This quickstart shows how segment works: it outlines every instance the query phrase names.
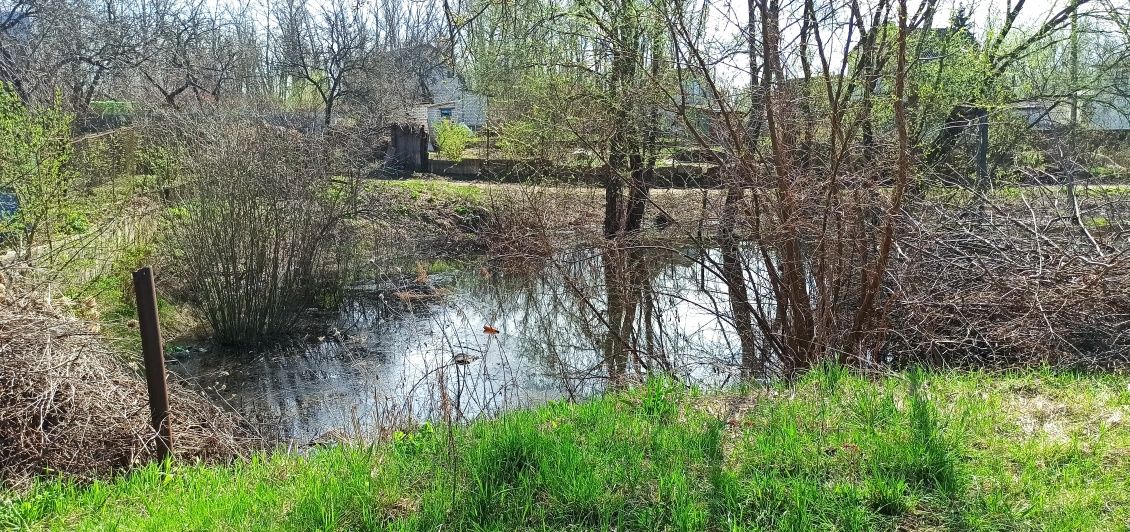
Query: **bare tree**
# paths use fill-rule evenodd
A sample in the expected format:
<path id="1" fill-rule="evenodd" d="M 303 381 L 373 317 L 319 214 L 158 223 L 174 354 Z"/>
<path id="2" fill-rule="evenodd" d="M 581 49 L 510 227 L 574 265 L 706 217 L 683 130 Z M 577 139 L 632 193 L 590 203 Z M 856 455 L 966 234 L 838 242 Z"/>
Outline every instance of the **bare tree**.
<path id="1" fill-rule="evenodd" d="M 335 0 L 316 10 L 311 10 L 305 0 L 288 0 L 277 7 L 274 17 L 279 29 L 275 59 L 281 69 L 297 83 L 294 88 L 300 90 L 308 87 L 316 93 L 322 104 L 324 125 L 330 126 L 335 108 L 344 100 L 365 98 L 366 89 L 358 80 L 372 65 L 372 29 L 370 17 L 358 1 Z"/>
<path id="2" fill-rule="evenodd" d="M 202 2 L 183 4 L 162 0 L 155 0 L 148 5 L 153 35 L 146 48 L 146 61 L 139 66 L 140 74 L 160 96 L 163 104 L 173 108 L 178 107 L 178 97 L 188 92 L 205 90 L 208 86 L 203 84 L 204 69 L 212 66 L 210 58 L 205 55 L 206 45 L 211 39 L 212 33 L 216 31 L 216 22 Z"/>

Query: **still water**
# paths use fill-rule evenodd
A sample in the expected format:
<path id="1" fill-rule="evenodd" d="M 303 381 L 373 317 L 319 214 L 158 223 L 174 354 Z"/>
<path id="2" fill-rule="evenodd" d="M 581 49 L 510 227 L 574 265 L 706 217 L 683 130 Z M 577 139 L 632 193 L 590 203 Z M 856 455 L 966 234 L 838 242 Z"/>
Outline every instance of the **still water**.
<path id="1" fill-rule="evenodd" d="M 178 351 L 169 362 L 169 370 L 209 391 L 270 435 L 301 445 L 329 433 L 360 437 L 395 418 L 437 419 L 442 404 L 457 421 L 557 399 L 580 399 L 605 389 L 609 382 L 602 346 L 606 335 L 607 294 L 601 253 L 579 249 L 536 267 L 511 268 L 487 260 L 420 278 L 413 274 L 354 286 L 344 307 L 301 341 L 263 351 L 231 353 L 201 347 Z M 632 377 L 661 369 L 687 382 L 716 387 L 736 380 L 740 369 L 740 350 L 726 318 L 728 308 L 723 283 L 697 258 L 677 250 L 651 251 L 641 263 L 647 292 L 636 318 L 641 343 L 647 330 L 649 354 L 637 354 L 626 364 Z"/>

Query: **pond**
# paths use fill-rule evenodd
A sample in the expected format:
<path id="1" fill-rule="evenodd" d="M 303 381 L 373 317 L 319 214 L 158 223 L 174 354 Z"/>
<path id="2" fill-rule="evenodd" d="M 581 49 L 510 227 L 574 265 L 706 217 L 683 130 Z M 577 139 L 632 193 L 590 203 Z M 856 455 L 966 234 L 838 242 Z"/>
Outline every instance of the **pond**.
<path id="1" fill-rule="evenodd" d="M 578 401 L 609 386 L 609 365 L 602 355 L 607 335 L 607 285 L 601 252 L 583 249 L 560 255 L 542 265 L 514 270 L 486 260 L 456 270 L 355 285 L 341 311 L 325 320 L 323 334 L 312 335 L 301 342 L 257 352 L 230 353 L 201 347 L 178 351 L 169 361 L 169 370 L 209 391 L 252 422 L 287 442 L 307 443 L 329 434 L 360 438 L 394 421 L 440 419 L 444 411 L 457 422 L 562 398 Z M 740 348 L 729 324 L 724 285 L 687 251 L 650 251 L 637 263 L 646 271 L 640 278 L 647 288 L 634 318 L 638 341 L 649 345 L 646 358 L 636 353 L 622 365 L 631 376 L 661 369 L 685 381 L 718 387 L 737 380 L 740 373 Z"/>

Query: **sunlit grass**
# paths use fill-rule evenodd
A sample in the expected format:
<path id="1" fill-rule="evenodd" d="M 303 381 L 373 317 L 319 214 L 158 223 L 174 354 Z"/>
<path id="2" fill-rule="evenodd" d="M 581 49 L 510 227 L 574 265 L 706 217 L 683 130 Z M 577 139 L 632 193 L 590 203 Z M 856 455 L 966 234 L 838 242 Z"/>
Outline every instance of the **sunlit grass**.
<path id="1" fill-rule="evenodd" d="M 1130 378 L 1033 372 L 1002 375 L 910 372 L 873 381 L 835 367 L 811 374 L 796 385 L 707 395 L 662 380 L 580 405 L 555 403 L 450 431 L 432 425 L 380 445 L 321 448 L 304 455 L 273 453 L 225 467 L 177 465 L 165 471 L 155 465 L 113 480 L 83 486 L 48 480 L 0 508 L 0 524 L 64 529 L 469 530 L 485 529 L 714 530 L 1119 530 L 1130 525 L 1130 418 Z"/>
<path id="2" fill-rule="evenodd" d="M 400 190 L 407 191 L 413 199 L 420 199 L 445 202 L 458 201 L 476 203 L 482 202 L 485 198 L 485 191 L 482 186 L 471 184 L 429 179 L 404 179 L 402 180 L 370 180 L 365 183 L 367 193 L 375 193 L 384 190 Z"/>

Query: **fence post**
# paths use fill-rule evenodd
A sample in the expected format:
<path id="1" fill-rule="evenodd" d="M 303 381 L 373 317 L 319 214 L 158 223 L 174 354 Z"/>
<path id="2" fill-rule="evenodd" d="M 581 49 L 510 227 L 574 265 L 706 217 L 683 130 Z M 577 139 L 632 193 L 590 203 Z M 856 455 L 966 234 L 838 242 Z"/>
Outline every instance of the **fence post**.
<path id="1" fill-rule="evenodd" d="M 172 454 L 172 437 L 168 391 L 162 340 L 160 332 L 154 281 L 151 267 L 147 266 L 133 272 L 133 278 L 137 304 L 138 321 L 142 343 L 143 358 L 147 384 L 152 426 L 157 435 L 156 446 L 157 460 L 163 461 Z"/>

